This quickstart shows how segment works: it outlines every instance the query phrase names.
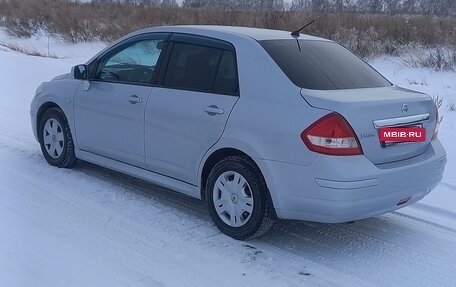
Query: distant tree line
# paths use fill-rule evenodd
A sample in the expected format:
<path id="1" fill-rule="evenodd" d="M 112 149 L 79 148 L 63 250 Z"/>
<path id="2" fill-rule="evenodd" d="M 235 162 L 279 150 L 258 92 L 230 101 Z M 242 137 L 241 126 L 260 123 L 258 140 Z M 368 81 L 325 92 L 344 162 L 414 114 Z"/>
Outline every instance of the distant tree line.
<path id="1" fill-rule="evenodd" d="M 456 0 L 294 0 L 290 1 L 278 0 L 185 0 L 181 3 L 183 7 L 213 10 L 233 10 L 256 11 L 279 11 L 283 10 L 316 12 L 335 13 L 344 13 L 342 12 L 355 13 L 386 14 L 393 15 L 402 14 L 400 15 L 412 14 L 446 16 L 452 16 L 456 15 Z M 173 7 L 178 6 L 177 0 L 92 0 L 93 3 L 112 3 L 121 4 L 144 5 L 162 6 Z"/>
<path id="2" fill-rule="evenodd" d="M 186 0 L 178 6 L 175 0 L 160 1 L 132 0 L 99 0 L 95 1 L 61 0 L 0 0 L 0 27 L 16 37 L 28 37 L 44 33 L 58 37 L 70 43 L 98 40 L 110 42 L 130 32 L 141 28 L 164 25 L 197 24 L 245 26 L 293 31 L 312 20 L 316 20 L 304 33 L 331 39 L 343 44 L 365 59 L 384 54 L 393 55 L 400 55 L 415 48 L 440 49 L 432 63 L 440 63 L 445 51 L 453 51 L 447 58 L 452 57 L 452 62 L 456 62 L 456 17 L 440 17 L 432 15 L 391 15 L 384 11 L 377 13 L 355 12 L 370 6 L 351 6 L 347 4 L 357 1 L 366 5 L 372 0 L 318 0 L 322 3 L 331 4 L 316 6 L 316 0 L 287 2 L 287 8 L 283 0 L 225 0 Z"/>
<path id="3" fill-rule="evenodd" d="M 456 15 L 456 0 L 292 0 L 291 10 L 296 10 L 301 11 L 306 10 L 322 12 L 356 12 L 378 14 L 391 14 L 389 15 L 404 14 L 437 15 L 440 16 Z"/>
<path id="4" fill-rule="evenodd" d="M 89 2 L 100 4 L 106 3 L 109 4 L 119 4 L 138 5 L 159 6 L 159 5 L 168 6 L 178 6 L 178 2 L 175 0 L 93 0 Z M 84 2 L 80 0 L 73 0 L 75 1 L 70 0 L 70 2 Z"/>

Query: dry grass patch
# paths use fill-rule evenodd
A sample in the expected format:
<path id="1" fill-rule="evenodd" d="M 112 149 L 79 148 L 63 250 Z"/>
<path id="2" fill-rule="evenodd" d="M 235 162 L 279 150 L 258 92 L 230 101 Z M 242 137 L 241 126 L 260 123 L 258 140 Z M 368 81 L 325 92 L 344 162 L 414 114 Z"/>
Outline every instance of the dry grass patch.
<path id="1" fill-rule="evenodd" d="M 55 54 L 49 53 L 50 54 L 41 52 L 34 48 L 24 47 L 14 42 L 0 42 L 0 46 L 2 46 L 10 50 L 18 52 L 26 55 L 33 56 L 52 58 L 56 59 L 58 58 Z"/>

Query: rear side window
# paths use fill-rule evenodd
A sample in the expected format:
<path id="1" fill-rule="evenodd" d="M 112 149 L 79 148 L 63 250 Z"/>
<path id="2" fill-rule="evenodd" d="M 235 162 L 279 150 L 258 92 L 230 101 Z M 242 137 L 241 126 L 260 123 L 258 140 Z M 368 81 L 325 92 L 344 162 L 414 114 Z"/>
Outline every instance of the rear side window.
<path id="1" fill-rule="evenodd" d="M 236 60 L 234 52 L 217 47 L 213 47 L 189 43 L 175 42 L 169 60 L 163 83 L 166 87 L 196 91 L 233 95 L 236 93 L 238 84 L 236 68 Z"/>
<path id="2" fill-rule="evenodd" d="M 392 84 L 371 67 L 347 49 L 336 43 L 324 41 L 306 40 L 299 40 L 299 47 L 297 41 L 292 39 L 285 40 L 268 40 L 259 42 L 293 83 L 299 87 L 308 89 L 321 90 L 331 90 L 384 87 Z"/>
<path id="3" fill-rule="evenodd" d="M 236 58 L 234 52 L 225 50 L 221 59 L 214 85 L 214 90 L 216 93 L 232 95 L 237 94 L 238 88 L 237 71 Z"/>

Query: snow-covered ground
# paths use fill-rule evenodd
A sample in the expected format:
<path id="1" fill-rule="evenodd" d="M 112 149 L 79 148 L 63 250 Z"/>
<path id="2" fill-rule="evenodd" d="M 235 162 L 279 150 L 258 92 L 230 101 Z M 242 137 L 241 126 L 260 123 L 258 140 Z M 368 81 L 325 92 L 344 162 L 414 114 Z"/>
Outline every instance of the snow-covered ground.
<path id="1" fill-rule="evenodd" d="M 220 233 L 212 223 L 201 202 L 127 176 L 86 163 L 79 163 L 74 169 L 56 169 L 46 163 L 31 133 L 29 114 L 29 103 L 39 83 L 70 70 L 72 65 L 83 62 L 104 46 L 100 43 L 69 45 L 50 38 L 49 51 L 60 59 L 24 55 L 0 46 L 0 286 L 66 286 L 306 286 L 454 286 L 456 277 L 456 111 L 447 111 L 456 98 L 456 73 L 406 68 L 399 58 L 386 57 L 373 60 L 371 64 L 396 84 L 425 92 L 445 99 L 440 111 L 443 118 L 439 136 L 448 153 L 448 164 L 442 183 L 427 197 L 419 203 L 392 213 L 347 224 L 325 224 L 289 221 L 280 222 L 263 238 L 246 242 L 236 241 Z M 0 30 L 0 43 L 15 43 L 26 48 L 42 51 L 46 56 L 48 48 L 48 37 L 23 40 L 11 38 Z"/>

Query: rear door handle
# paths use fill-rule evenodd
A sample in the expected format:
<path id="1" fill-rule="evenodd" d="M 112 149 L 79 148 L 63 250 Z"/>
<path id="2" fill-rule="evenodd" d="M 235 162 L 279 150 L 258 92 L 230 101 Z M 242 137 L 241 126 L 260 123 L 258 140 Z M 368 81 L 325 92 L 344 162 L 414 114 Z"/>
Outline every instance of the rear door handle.
<path id="1" fill-rule="evenodd" d="M 223 114 L 224 112 L 224 110 L 219 108 L 215 105 L 211 105 L 207 107 L 205 107 L 205 111 L 208 115 L 213 116 L 217 114 Z"/>
<path id="2" fill-rule="evenodd" d="M 136 95 L 133 95 L 129 97 L 128 101 L 132 104 L 140 103 L 142 102 L 142 98 L 141 98 Z"/>

